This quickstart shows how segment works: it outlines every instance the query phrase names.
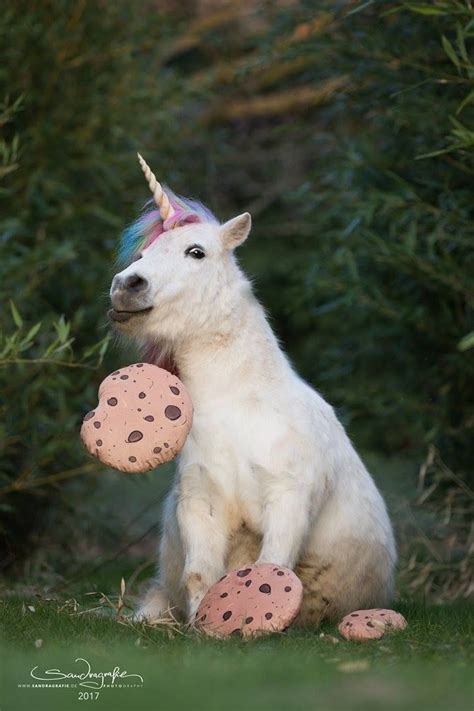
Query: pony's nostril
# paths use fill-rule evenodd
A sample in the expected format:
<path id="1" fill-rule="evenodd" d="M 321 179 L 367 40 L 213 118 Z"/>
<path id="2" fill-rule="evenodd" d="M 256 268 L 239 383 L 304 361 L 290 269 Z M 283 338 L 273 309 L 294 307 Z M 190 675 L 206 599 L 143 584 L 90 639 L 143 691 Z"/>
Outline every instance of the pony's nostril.
<path id="1" fill-rule="evenodd" d="M 141 291 L 147 288 L 148 284 L 147 280 L 143 278 L 138 275 L 134 274 L 127 277 L 124 283 L 124 289 L 135 292 Z"/>

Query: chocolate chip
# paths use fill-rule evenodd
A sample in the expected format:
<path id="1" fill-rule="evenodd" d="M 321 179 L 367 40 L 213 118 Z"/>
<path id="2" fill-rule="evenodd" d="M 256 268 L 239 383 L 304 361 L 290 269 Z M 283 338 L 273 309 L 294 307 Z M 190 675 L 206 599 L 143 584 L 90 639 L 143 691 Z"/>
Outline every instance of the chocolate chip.
<path id="1" fill-rule="evenodd" d="M 174 386 L 170 386 L 170 390 L 173 394 L 178 395 L 179 395 L 180 392 L 178 388 Z"/>
<path id="2" fill-rule="evenodd" d="M 266 594 L 270 594 L 271 592 L 271 586 L 268 584 L 263 584 L 259 587 L 259 591 Z"/>
<path id="3" fill-rule="evenodd" d="M 358 617 L 358 613 L 351 613 L 351 617 Z"/>
<path id="4" fill-rule="evenodd" d="M 118 370 L 114 372 L 113 371 L 112 375 L 119 375 L 120 371 Z"/>
<path id="5" fill-rule="evenodd" d="M 369 620 L 366 624 L 366 626 L 372 628 L 374 627 L 373 623 Z"/>
<path id="6" fill-rule="evenodd" d="M 140 392 L 138 396 L 140 399 L 144 399 L 146 397 L 146 393 L 142 391 L 143 392 Z"/>
<path id="7" fill-rule="evenodd" d="M 164 446 L 165 448 L 169 448 L 169 444 L 166 442 L 164 442 Z"/>
<path id="8" fill-rule="evenodd" d="M 93 423 L 95 428 L 98 429 L 101 427 L 101 423 L 98 421 L 94 421 L 94 423 Z"/>
<path id="9" fill-rule="evenodd" d="M 117 398 L 113 397 L 112 397 L 107 400 L 107 404 L 111 406 L 116 406 L 118 402 Z"/>
<path id="10" fill-rule="evenodd" d="M 95 416 L 95 411 L 90 411 L 83 417 L 84 421 L 86 421 L 90 419 Z"/>
<path id="11" fill-rule="evenodd" d="M 133 463 L 137 461 L 137 458 L 134 456 L 130 456 L 129 459 L 129 461 Z"/>
<path id="12" fill-rule="evenodd" d="M 154 417 L 151 415 L 147 415 L 149 416 L 145 416 L 144 419 L 149 422 L 153 422 L 154 421 Z"/>
<path id="13" fill-rule="evenodd" d="M 223 618 L 226 622 L 232 616 L 232 612 L 230 611 L 226 611 L 223 615 Z"/>
<path id="14" fill-rule="evenodd" d="M 136 367 L 138 368 L 142 368 L 143 367 L 143 363 L 138 363 Z"/>
<path id="15" fill-rule="evenodd" d="M 162 451 L 162 448 L 160 447 L 156 447 L 153 449 L 153 453 L 158 454 Z"/>
<path id="16" fill-rule="evenodd" d="M 282 576 L 284 575 L 284 571 L 278 571 L 277 574 L 278 576 Z"/>
<path id="17" fill-rule="evenodd" d="M 219 581 L 220 582 L 224 580 L 227 576 L 228 575 L 225 575 L 221 577 Z"/>
<path id="18" fill-rule="evenodd" d="M 268 621 L 269 620 L 273 617 L 273 614 L 269 612 L 265 613 L 265 617 Z"/>
<path id="19" fill-rule="evenodd" d="M 128 442 L 133 443 L 140 441 L 143 437 L 143 433 L 137 430 L 135 430 L 130 433 L 127 440 Z"/>
<path id="20" fill-rule="evenodd" d="M 229 593 L 225 592 L 221 594 L 220 597 L 223 598 L 227 597 L 229 595 L 227 594 Z"/>
<path id="21" fill-rule="evenodd" d="M 289 586 L 285 586 L 284 590 L 286 591 L 284 592 L 290 592 L 292 588 Z"/>
<path id="22" fill-rule="evenodd" d="M 239 577 L 245 577 L 251 572 L 251 568 L 248 568 L 237 571 L 237 575 Z"/>
<path id="23" fill-rule="evenodd" d="M 254 618 L 250 616 L 245 619 L 245 623 L 248 624 L 250 624 L 253 620 Z"/>
<path id="24" fill-rule="evenodd" d="M 100 439 L 99 439 L 96 441 L 96 445 L 100 447 L 101 445 L 102 447 L 103 441 Z"/>
<path id="25" fill-rule="evenodd" d="M 241 634 L 241 630 L 238 628 L 237 628 L 233 630 L 231 634 L 233 636 L 240 636 Z"/>
<path id="26" fill-rule="evenodd" d="M 168 405 L 165 409 L 165 416 L 169 419 L 173 421 L 178 419 L 181 415 L 181 409 L 176 406 L 172 405 Z"/>
<path id="27" fill-rule="evenodd" d="M 205 613 L 200 619 L 201 622 L 204 622 L 206 619 L 207 615 Z"/>
<path id="28" fill-rule="evenodd" d="M 252 580 L 249 580 L 245 582 L 245 586 L 248 587 L 250 587 L 251 583 L 252 585 Z"/>
<path id="29" fill-rule="evenodd" d="M 125 380 L 126 380 L 130 377 L 127 375 L 122 375 L 121 374 L 120 379 Z"/>

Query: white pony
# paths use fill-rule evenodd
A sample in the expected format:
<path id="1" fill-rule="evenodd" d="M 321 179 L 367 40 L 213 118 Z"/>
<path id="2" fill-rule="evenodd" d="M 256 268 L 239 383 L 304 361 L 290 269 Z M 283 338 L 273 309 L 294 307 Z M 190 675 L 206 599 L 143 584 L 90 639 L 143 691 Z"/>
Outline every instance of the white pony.
<path id="1" fill-rule="evenodd" d="M 382 497 L 329 404 L 296 373 L 282 351 L 249 282 L 237 264 L 233 251 L 246 240 L 252 225 L 248 212 L 220 225 L 210 213 L 164 190 L 142 158 L 141 163 L 159 211 L 149 213 L 132 227 L 132 235 L 146 237 L 141 250 L 134 244 L 135 260 L 114 277 L 111 288 L 112 310 L 108 313 L 120 331 L 136 339 L 147 350 L 151 361 L 175 370 L 187 388 L 194 404 L 194 424 L 179 458 L 174 484 L 165 501 L 158 573 L 137 614 L 154 621 L 171 609 L 176 617 L 192 622 L 203 595 L 225 572 L 250 563 L 269 562 L 293 569 L 303 582 L 304 595 L 299 624 L 317 624 L 325 617 L 337 618 L 354 609 L 386 606 L 392 595 L 396 552 L 391 525 Z"/>

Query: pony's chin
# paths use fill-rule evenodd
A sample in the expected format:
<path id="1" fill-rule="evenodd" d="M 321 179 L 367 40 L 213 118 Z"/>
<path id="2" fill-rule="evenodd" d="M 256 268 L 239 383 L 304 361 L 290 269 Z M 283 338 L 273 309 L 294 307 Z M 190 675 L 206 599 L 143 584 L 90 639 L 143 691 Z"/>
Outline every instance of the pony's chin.
<path id="1" fill-rule="evenodd" d="M 153 307 L 151 306 L 143 309 L 137 310 L 117 310 L 113 308 L 108 311 L 108 317 L 116 324 L 123 324 L 135 319 L 140 318 L 148 314 L 152 311 Z"/>
<path id="2" fill-rule="evenodd" d="M 141 352 L 141 360 L 158 366 L 170 372 L 179 377 L 179 373 L 175 358 L 174 349 L 170 342 L 163 338 L 160 339 L 155 333 L 153 337 L 148 333 L 153 330 L 153 323 L 149 323 L 148 319 L 153 307 L 150 307 L 142 310 L 132 311 L 120 311 L 113 309 L 108 310 L 108 316 L 112 323 L 115 331 L 127 338 L 132 339 L 138 344 Z"/>
<path id="3" fill-rule="evenodd" d="M 143 333 L 144 326 L 152 310 L 152 307 L 146 309 L 135 311 L 118 311 L 114 309 L 110 309 L 108 312 L 108 316 L 113 325 L 114 330 L 119 333 L 133 338 L 141 336 Z"/>

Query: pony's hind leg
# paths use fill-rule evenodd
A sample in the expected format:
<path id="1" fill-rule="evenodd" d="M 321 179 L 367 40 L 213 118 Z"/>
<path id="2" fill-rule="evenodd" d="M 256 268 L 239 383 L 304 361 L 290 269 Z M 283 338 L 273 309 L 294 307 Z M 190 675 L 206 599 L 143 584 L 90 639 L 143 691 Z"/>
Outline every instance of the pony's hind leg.
<path id="1" fill-rule="evenodd" d="M 316 626 L 324 619 L 338 620 L 353 610 L 387 606 L 393 594 L 393 570 L 395 561 L 392 552 L 380 543 L 351 540 L 340 541 L 337 547 L 337 552 L 330 556 L 307 556 L 296 566 L 295 571 L 302 581 L 304 590 L 302 607 L 295 624 L 303 626 L 309 625 Z"/>

